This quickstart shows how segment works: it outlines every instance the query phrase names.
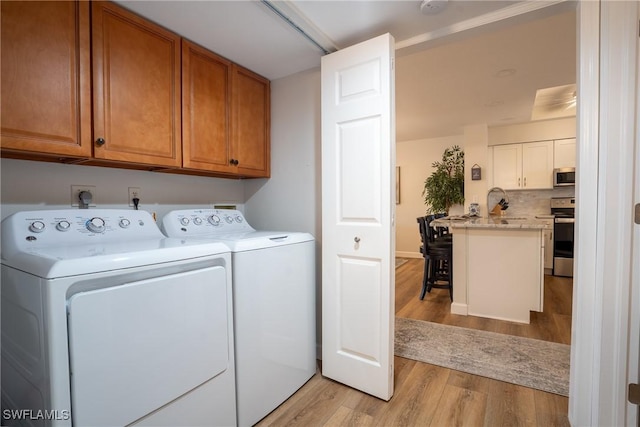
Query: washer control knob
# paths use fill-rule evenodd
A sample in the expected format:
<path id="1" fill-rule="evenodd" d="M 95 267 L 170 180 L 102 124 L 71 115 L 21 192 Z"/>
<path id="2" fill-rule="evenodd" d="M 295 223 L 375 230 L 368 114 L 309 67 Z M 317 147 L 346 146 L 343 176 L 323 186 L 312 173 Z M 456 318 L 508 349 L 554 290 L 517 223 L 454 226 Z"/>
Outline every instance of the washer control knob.
<path id="1" fill-rule="evenodd" d="M 233 222 L 234 221 L 232 216 L 228 215 L 224 217 L 226 218 L 225 219 L 227 223 L 232 224 Z"/>
<path id="2" fill-rule="evenodd" d="M 214 214 L 208 217 L 208 222 L 214 226 L 218 226 L 220 224 L 220 220 L 221 221 L 219 216 Z"/>
<path id="3" fill-rule="evenodd" d="M 193 219 L 194 224 L 197 225 L 201 225 L 202 223 L 202 219 L 199 217 L 197 217 Z"/>
<path id="4" fill-rule="evenodd" d="M 243 222 L 243 218 L 242 215 L 238 214 L 235 216 L 235 220 L 237 223 L 241 223 Z"/>
<path id="5" fill-rule="evenodd" d="M 105 231 L 106 227 L 105 221 L 102 218 L 98 217 L 94 217 L 87 221 L 86 226 L 87 229 L 92 232 L 97 233 L 101 233 Z"/>
<path id="6" fill-rule="evenodd" d="M 183 217 L 179 219 L 181 220 L 180 221 L 181 225 L 185 226 L 189 224 L 190 221 L 189 218 Z"/>
<path id="7" fill-rule="evenodd" d="M 45 226 L 44 222 L 40 221 L 35 221 L 30 224 L 29 229 L 32 232 L 36 233 L 40 233 L 44 231 L 45 227 Z"/>
<path id="8" fill-rule="evenodd" d="M 126 218 L 123 218 L 119 220 L 119 225 L 120 227 L 125 229 L 129 227 L 131 223 L 129 222 L 131 221 Z"/>
<path id="9" fill-rule="evenodd" d="M 70 229 L 71 225 L 68 221 L 64 220 L 60 221 L 56 224 L 56 229 L 63 232 L 67 231 Z"/>

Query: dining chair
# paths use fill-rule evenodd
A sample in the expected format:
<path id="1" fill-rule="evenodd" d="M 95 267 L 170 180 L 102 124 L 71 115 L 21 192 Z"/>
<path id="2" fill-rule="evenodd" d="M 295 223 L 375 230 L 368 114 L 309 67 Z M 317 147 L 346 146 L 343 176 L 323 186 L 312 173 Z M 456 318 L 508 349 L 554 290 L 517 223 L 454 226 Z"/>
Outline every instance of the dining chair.
<path id="1" fill-rule="evenodd" d="M 425 261 L 424 265 L 422 289 L 420 295 L 420 299 L 423 300 L 426 294 L 433 288 L 449 289 L 450 298 L 453 302 L 452 283 L 452 243 L 450 239 L 437 239 L 435 236 L 436 232 L 429 224 L 436 218 L 432 215 L 426 216 L 417 218 L 422 243 L 420 249 Z"/>

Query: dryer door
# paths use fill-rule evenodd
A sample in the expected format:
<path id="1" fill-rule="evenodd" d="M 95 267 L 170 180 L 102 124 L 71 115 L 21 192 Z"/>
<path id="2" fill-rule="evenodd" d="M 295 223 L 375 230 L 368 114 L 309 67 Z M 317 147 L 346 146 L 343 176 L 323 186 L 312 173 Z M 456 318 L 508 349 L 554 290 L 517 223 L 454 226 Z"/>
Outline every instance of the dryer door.
<path id="1" fill-rule="evenodd" d="M 85 426 L 127 425 L 170 402 L 227 369 L 229 361 L 227 330 L 227 295 L 226 274 L 223 267 L 218 266 L 199 270 L 124 284 L 114 287 L 79 293 L 72 296 L 68 302 L 72 408 L 73 424 Z"/>

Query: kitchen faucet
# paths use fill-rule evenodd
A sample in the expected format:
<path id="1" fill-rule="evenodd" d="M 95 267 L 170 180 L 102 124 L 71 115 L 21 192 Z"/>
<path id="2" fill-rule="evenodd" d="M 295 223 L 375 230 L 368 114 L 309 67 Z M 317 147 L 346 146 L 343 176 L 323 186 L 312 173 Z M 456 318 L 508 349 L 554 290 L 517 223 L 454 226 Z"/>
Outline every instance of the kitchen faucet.
<path id="1" fill-rule="evenodd" d="M 493 213 L 499 205 L 501 211 L 506 210 L 509 206 L 508 196 L 505 190 L 499 187 L 493 187 L 488 191 L 487 196 L 487 209 L 489 212 L 489 214 Z M 502 196 L 501 200 L 491 209 L 489 203 L 490 195 L 495 191 L 501 192 Z"/>

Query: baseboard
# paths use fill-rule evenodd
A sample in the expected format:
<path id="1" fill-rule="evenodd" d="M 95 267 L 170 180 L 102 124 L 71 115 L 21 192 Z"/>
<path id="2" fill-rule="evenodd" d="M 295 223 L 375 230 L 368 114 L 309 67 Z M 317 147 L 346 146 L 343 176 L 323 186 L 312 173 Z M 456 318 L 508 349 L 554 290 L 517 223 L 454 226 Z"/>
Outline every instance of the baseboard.
<path id="1" fill-rule="evenodd" d="M 418 252 L 398 251 L 396 251 L 395 256 L 401 258 L 415 258 L 419 259 L 423 258 L 422 254 Z"/>
<path id="2" fill-rule="evenodd" d="M 468 315 L 468 305 L 454 302 L 451 305 L 451 313 L 453 314 L 464 315 Z"/>

